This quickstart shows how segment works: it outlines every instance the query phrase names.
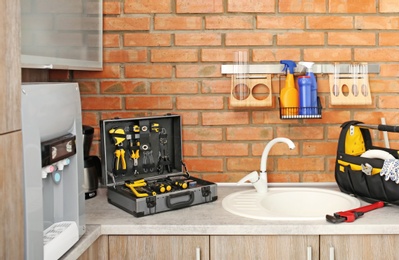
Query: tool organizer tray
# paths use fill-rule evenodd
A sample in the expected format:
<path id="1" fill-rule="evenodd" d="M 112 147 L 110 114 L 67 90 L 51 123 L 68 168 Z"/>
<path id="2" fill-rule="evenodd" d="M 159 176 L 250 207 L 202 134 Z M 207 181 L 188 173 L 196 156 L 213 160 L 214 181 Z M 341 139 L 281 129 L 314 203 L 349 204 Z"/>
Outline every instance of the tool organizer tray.
<path id="1" fill-rule="evenodd" d="M 166 115 L 138 118 L 118 119 L 100 120 L 102 171 L 102 184 L 107 186 L 107 191 L 108 202 L 137 217 L 144 216 L 210 202 L 217 200 L 217 184 L 191 176 L 182 160 L 182 134 L 181 117 L 177 115 Z"/>

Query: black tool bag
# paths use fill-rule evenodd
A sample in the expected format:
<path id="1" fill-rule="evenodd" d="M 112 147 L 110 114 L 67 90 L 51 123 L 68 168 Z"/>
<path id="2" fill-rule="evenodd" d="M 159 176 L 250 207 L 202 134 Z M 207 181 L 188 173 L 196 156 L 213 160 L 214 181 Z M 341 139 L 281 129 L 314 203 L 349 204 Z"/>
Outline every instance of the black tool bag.
<path id="1" fill-rule="evenodd" d="M 399 184 L 391 180 L 386 180 L 385 176 L 381 176 L 381 169 L 383 168 L 385 160 L 380 158 L 371 158 L 363 157 L 365 152 L 369 150 L 376 150 L 388 153 L 398 160 L 398 150 L 373 146 L 369 129 L 375 129 L 380 131 L 395 132 L 399 132 L 399 126 L 379 125 L 366 125 L 358 121 L 348 121 L 341 125 L 342 128 L 338 142 L 337 156 L 336 160 L 335 175 L 336 181 L 341 191 L 348 194 L 352 194 L 368 202 L 382 201 L 393 204 L 399 205 Z"/>

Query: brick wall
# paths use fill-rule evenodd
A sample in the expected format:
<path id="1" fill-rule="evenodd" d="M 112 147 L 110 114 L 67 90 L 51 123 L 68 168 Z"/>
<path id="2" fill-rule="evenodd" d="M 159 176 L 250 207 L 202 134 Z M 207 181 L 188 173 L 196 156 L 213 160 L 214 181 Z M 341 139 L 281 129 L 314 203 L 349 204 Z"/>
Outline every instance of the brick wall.
<path id="1" fill-rule="evenodd" d="M 269 180 L 273 182 L 313 182 L 334 181 L 334 163 L 340 123 L 352 119 L 360 120 L 377 125 L 384 116 L 389 124 L 398 124 L 399 30 L 399 1 L 387 0 L 272 0 L 266 1 L 242 0 L 104 0 L 104 70 L 100 72 L 75 71 L 71 74 L 64 71 L 51 71 L 52 80 L 71 80 L 80 82 L 83 113 L 83 122 L 96 128 L 96 138 L 92 153 L 98 153 L 98 120 L 116 117 L 131 117 L 177 113 L 183 117 L 184 160 L 193 174 L 213 181 L 235 181 L 251 171 L 259 170 L 260 156 L 266 143 L 273 138 L 285 136 L 292 139 L 297 147 L 291 152 L 284 144 L 278 144 L 272 149 L 268 162 Z M 328 75 L 318 75 L 319 93 L 323 107 L 322 119 L 304 120 L 280 120 L 276 102 L 279 91 L 279 81 L 273 78 L 273 107 L 264 109 L 234 109 L 229 106 L 230 76 L 221 74 L 221 65 L 234 63 L 234 53 L 238 50 L 249 50 L 250 64 L 277 63 L 282 59 L 314 61 L 320 63 L 349 62 L 371 62 L 380 64 L 381 72 L 370 76 L 373 105 L 361 106 L 334 106 L 330 105 Z M 399 148 L 399 136 L 390 133 L 391 147 Z M 382 134 L 373 133 L 375 140 L 382 144 Z"/>

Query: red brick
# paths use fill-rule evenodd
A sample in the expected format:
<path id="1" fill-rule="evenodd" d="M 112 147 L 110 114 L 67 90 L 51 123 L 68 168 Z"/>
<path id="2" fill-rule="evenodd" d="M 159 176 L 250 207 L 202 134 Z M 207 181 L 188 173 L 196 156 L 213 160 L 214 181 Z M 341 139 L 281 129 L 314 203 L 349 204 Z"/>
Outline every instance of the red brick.
<path id="1" fill-rule="evenodd" d="M 255 124 L 279 124 L 283 122 L 280 120 L 280 116 L 277 110 L 270 110 L 268 111 L 253 111 L 252 114 L 252 123 Z M 298 122 L 297 120 L 287 120 L 284 122 L 289 122 L 289 124 L 299 123 Z"/>
<path id="2" fill-rule="evenodd" d="M 353 17 L 343 16 L 307 16 L 306 19 L 307 26 L 305 27 L 308 29 L 353 29 Z"/>
<path id="3" fill-rule="evenodd" d="M 80 81 L 79 83 L 79 87 L 80 93 L 81 95 L 88 94 L 97 94 L 98 92 L 97 82 L 91 81 Z"/>
<path id="4" fill-rule="evenodd" d="M 202 83 L 201 93 L 208 93 L 221 94 L 225 94 L 230 93 L 231 90 L 229 89 L 231 88 L 230 83 L 232 81 L 225 79 L 221 79 L 223 80 L 204 80 Z"/>
<path id="5" fill-rule="evenodd" d="M 122 105 L 121 98 L 117 97 L 106 97 L 82 96 L 81 98 L 81 102 L 82 110 L 109 110 L 122 109 Z"/>
<path id="6" fill-rule="evenodd" d="M 300 158 L 294 157 L 289 157 L 289 156 L 285 158 L 278 158 L 277 161 L 277 170 L 280 171 L 306 172 L 313 171 L 323 171 L 325 170 L 324 165 L 324 158 L 319 157 L 315 158 L 309 157 L 304 157 Z"/>
<path id="7" fill-rule="evenodd" d="M 226 140 L 268 140 L 272 139 L 273 135 L 273 128 L 271 127 L 227 127 L 226 130 Z"/>
<path id="8" fill-rule="evenodd" d="M 205 17 L 205 28 L 208 29 L 230 29 L 228 30 L 237 29 L 252 29 L 253 27 L 254 22 L 254 18 L 250 16 L 209 16 Z"/>
<path id="9" fill-rule="evenodd" d="M 323 45 L 324 43 L 324 33 L 318 32 L 290 32 L 286 33 L 283 33 L 277 34 L 277 44 L 280 45 L 304 45 L 302 46 L 311 45 Z"/>
<path id="10" fill-rule="evenodd" d="M 201 155 L 207 157 L 211 156 L 215 157 L 228 156 L 234 156 L 232 157 L 241 156 L 247 156 L 248 154 L 248 144 L 242 143 L 202 143 L 201 150 Z"/>
<path id="11" fill-rule="evenodd" d="M 191 141 L 221 141 L 223 137 L 223 133 L 222 128 L 184 128 L 183 131 L 183 140 L 186 141 L 186 140 Z"/>
<path id="12" fill-rule="evenodd" d="M 227 170 L 230 171 L 242 171 L 247 172 L 254 171 L 258 171 L 260 167 L 259 168 L 260 162 L 260 158 L 237 158 L 233 157 L 235 158 L 228 158 L 227 161 Z"/>
<path id="13" fill-rule="evenodd" d="M 184 161 L 190 173 L 191 172 L 223 172 L 223 160 L 221 159 L 197 158 L 193 158 L 185 157 Z"/>
<path id="14" fill-rule="evenodd" d="M 151 85 L 151 94 L 193 94 L 198 93 L 198 82 L 194 81 L 160 81 L 156 82 L 152 82 Z"/>
<path id="15" fill-rule="evenodd" d="M 249 116 L 248 112 L 203 112 L 202 115 L 202 125 L 243 125 L 243 124 L 247 125 L 249 122 Z"/>
<path id="16" fill-rule="evenodd" d="M 233 33 L 226 33 L 225 40 L 225 41 L 226 46 L 246 46 L 257 45 L 261 46 L 268 45 L 272 45 L 273 43 L 273 34 L 262 32 L 256 32 L 240 33 L 242 32 L 237 33 L 231 32 Z"/>
<path id="17" fill-rule="evenodd" d="M 292 126 L 290 127 L 279 127 L 277 130 L 277 136 L 284 136 L 288 138 L 290 138 L 294 140 L 300 139 L 311 140 L 320 140 L 324 138 L 324 129 L 323 127 L 303 126 Z"/>
<path id="18" fill-rule="evenodd" d="M 278 182 L 276 183 L 288 182 L 292 183 L 295 182 L 295 183 L 300 181 L 300 175 L 296 173 L 270 173 L 269 171 L 268 176 L 268 181 L 269 183 Z"/>
<path id="19" fill-rule="evenodd" d="M 338 45 L 340 46 L 345 45 L 372 46 L 376 45 L 376 35 L 375 33 L 353 32 L 329 32 L 328 35 L 328 44 L 331 45 Z"/>
<path id="20" fill-rule="evenodd" d="M 244 12 L 257 13 L 255 12 L 264 13 L 273 13 L 275 9 L 275 2 L 273 1 L 268 1 L 248 0 L 233 1 L 235 0 L 231 1 L 227 1 L 227 11 L 230 12 L 239 12 L 239 13 Z"/>
<path id="21" fill-rule="evenodd" d="M 232 49 L 220 48 L 216 49 L 212 48 L 213 49 L 202 49 L 201 52 L 201 61 L 209 62 L 212 61 L 229 61 L 234 62 L 235 60 L 235 53 L 238 51 L 247 51 L 248 53 L 248 50 L 240 49 Z"/>
<path id="22" fill-rule="evenodd" d="M 151 51 L 151 62 L 197 62 L 198 60 L 198 50 L 194 49 L 154 49 L 152 50 Z"/>
<path id="23" fill-rule="evenodd" d="M 329 173 L 304 173 L 302 179 L 303 182 L 335 182 L 335 176 L 333 172 Z"/>
<path id="24" fill-rule="evenodd" d="M 399 17 L 397 16 L 356 16 L 355 19 L 355 29 L 382 30 L 397 30 L 398 28 L 399 21 Z"/>
<path id="25" fill-rule="evenodd" d="M 388 77 L 399 77 L 399 64 L 380 64 L 380 71 L 379 75 L 381 76 Z"/>
<path id="26" fill-rule="evenodd" d="M 118 2 L 103 2 L 103 14 L 108 15 L 112 14 L 115 15 L 120 14 L 121 12 L 121 4 Z"/>
<path id="27" fill-rule="evenodd" d="M 379 12 L 384 13 L 388 13 L 397 12 L 395 13 L 399 12 L 399 2 L 396 0 L 379 0 Z"/>
<path id="28" fill-rule="evenodd" d="M 172 75 L 172 66 L 170 65 L 126 65 L 125 68 L 125 77 L 130 78 L 170 78 Z"/>
<path id="29" fill-rule="evenodd" d="M 222 13 L 223 11 L 223 0 L 176 0 L 176 13 Z"/>
<path id="30" fill-rule="evenodd" d="M 208 32 L 206 33 L 176 33 L 175 36 L 175 45 L 178 46 L 216 46 L 221 45 L 222 39 L 222 37 L 220 33 L 212 33 Z"/>
<path id="31" fill-rule="evenodd" d="M 354 51 L 354 57 L 355 61 L 369 61 L 381 62 L 388 61 L 395 62 L 399 60 L 399 51 L 398 49 L 386 48 L 377 48 L 379 49 L 373 48 L 356 48 Z"/>
<path id="32" fill-rule="evenodd" d="M 83 125 L 87 125 L 94 126 L 99 124 L 99 117 L 98 112 L 94 112 L 82 111 L 82 123 Z"/>
<path id="33" fill-rule="evenodd" d="M 125 98 L 125 105 L 126 109 L 130 109 L 141 110 L 147 109 L 156 110 L 167 109 L 169 110 L 173 108 L 173 101 L 171 97 L 165 96 L 129 96 Z"/>
<path id="34" fill-rule="evenodd" d="M 308 48 L 310 49 L 305 49 L 303 50 L 304 54 L 303 53 L 304 60 L 307 60 L 317 62 L 327 61 L 334 62 L 351 61 L 352 59 L 352 52 L 350 48 L 319 48 L 313 49 L 315 48 Z"/>
<path id="35" fill-rule="evenodd" d="M 101 93 L 106 94 L 143 94 L 147 92 L 147 90 L 146 83 L 142 81 L 122 81 L 118 80 L 120 81 L 107 81 L 101 82 Z"/>
<path id="36" fill-rule="evenodd" d="M 159 15 L 154 18 L 154 29 L 157 30 L 198 30 L 202 29 L 202 19 L 203 18 L 194 16 L 190 17 L 186 16 L 182 17 L 170 16 L 159 16 Z"/>
<path id="37" fill-rule="evenodd" d="M 375 13 L 376 11 L 376 1 L 374 0 L 362 0 L 361 3 L 357 0 L 329 0 L 329 11 L 332 13 Z"/>
<path id="38" fill-rule="evenodd" d="M 386 109 L 397 109 L 398 107 L 398 97 L 396 96 L 379 96 L 378 100 L 379 104 L 379 108 Z"/>
<path id="39" fill-rule="evenodd" d="M 273 30 L 280 29 L 305 29 L 305 20 L 303 16 L 260 16 L 260 15 L 256 17 L 257 24 L 256 28 L 261 29 L 269 29 Z"/>
<path id="40" fill-rule="evenodd" d="M 172 8 L 170 0 L 125 0 L 124 3 L 124 12 L 127 13 L 145 13 L 143 14 L 152 13 L 171 13 Z"/>
<path id="41" fill-rule="evenodd" d="M 325 0 L 302 1 L 298 1 L 294 2 L 290 0 L 280 0 L 278 8 L 279 12 L 284 13 L 325 13 L 326 9 Z"/>
<path id="42" fill-rule="evenodd" d="M 145 62 L 147 59 L 147 54 L 146 50 L 127 50 L 105 49 L 103 53 L 103 61 L 106 62 L 122 62 L 120 63 L 127 62 Z"/>
<path id="43" fill-rule="evenodd" d="M 217 77 L 221 77 L 221 74 L 220 65 L 176 65 L 176 77 L 179 78 L 198 78 Z"/>
<path id="44" fill-rule="evenodd" d="M 106 31 L 126 31 L 124 30 L 136 31 L 149 30 L 150 28 L 150 21 L 149 17 L 104 17 L 103 22 L 103 30 Z"/>
<path id="45" fill-rule="evenodd" d="M 120 69 L 119 65 L 104 65 L 102 71 L 74 71 L 74 79 L 93 79 L 97 78 L 99 79 L 110 78 L 114 79 L 116 78 L 120 78 Z"/>
<path id="46" fill-rule="evenodd" d="M 383 32 L 379 33 L 379 45 L 384 46 L 399 46 L 399 32 Z"/>
<path id="47" fill-rule="evenodd" d="M 223 102 L 223 97 L 221 96 L 177 96 L 176 99 L 176 108 L 179 109 L 191 109 L 189 110 L 198 109 L 222 109 L 224 105 Z"/>
<path id="48" fill-rule="evenodd" d="M 311 155 L 320 156 L 327 156 L 329 155 L 333 156 L 336 154 L 337 150 L 337 142 L 328 142 L 323 141 L 319 142 L 304 142 L 303 144 L 303 148 L 302 155 L 307 156 L 313 156 Z"/>
<path id="49" fill-rule="evenodd" d="M 297 61 L 301 59 L 301 56 L 300 49 L 293 48 L 287 49 L 289 48 L 270 48 L 268 49 L 262 48 L 260 49 L 254 49 L 252 52 L 253 61 L 256 62 L 268 62 L 284 60 L 295 60 Z"/>
<path id="50" fill-rule="evenodd" d="M 190 156 L 198 156 L 198 144 L 196 143 L 183 142 L 183 153 L 185 157 Z"/>
<path id="51" fill-rule="evenodd" d="M 182 118 L 182 122 L 183 126 L 188 125 L 198 125 L 199 123 L 199 113 L 197 112 L 182 111 L 184 112 L 179 112 Z"/>
<path id="52" fill-rule="evenodd" d="M 119 47 L 120 45 L 120 43 L 119 34 L 105 34 L 104 32 L 103 37 L 103 46 L 104 48 L 109 47 Z"/>
<path id="53" fill-rule="evenodd" d="M 159 34 L 157 33 L 127 33 L 125 34 L 124 35 L 124 46 L 170 46 L 171 44 L 171 35 L 166 33 Z"/>

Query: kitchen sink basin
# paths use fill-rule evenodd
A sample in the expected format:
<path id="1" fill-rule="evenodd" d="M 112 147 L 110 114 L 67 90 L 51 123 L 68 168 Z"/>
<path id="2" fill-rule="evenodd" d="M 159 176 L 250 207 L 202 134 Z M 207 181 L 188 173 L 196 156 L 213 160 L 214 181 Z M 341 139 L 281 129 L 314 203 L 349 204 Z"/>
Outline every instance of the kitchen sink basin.
<path id="1" fill-rule="evenodd" d="M 298 221 L 307 220 L 325 220 L 326 214 L 332 214 L 336 212 L 352 209 L 360 206 L 360 201 L 353 197 L 338 191 L 318 188 L 291 187 L 287 188 L 269 188 L 267 193 L 259 193 L 254 190 L 248 190 L 236 192 L 229 195 L 224 198 L 222 204 L 224 209 L 236 215 L 249 218 L 264 220 Z"/>

